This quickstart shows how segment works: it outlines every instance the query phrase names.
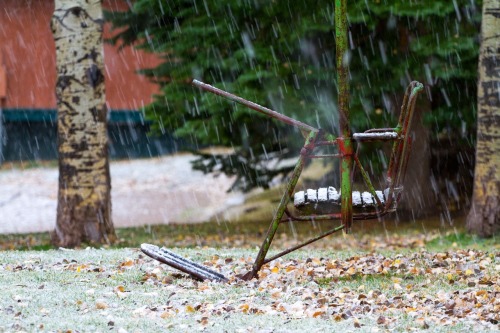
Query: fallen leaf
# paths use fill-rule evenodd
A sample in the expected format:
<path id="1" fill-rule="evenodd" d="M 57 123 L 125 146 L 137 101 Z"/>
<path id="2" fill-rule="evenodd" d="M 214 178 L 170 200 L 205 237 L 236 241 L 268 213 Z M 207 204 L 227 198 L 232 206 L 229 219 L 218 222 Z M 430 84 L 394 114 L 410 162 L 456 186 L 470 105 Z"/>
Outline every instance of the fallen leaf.
<path id="1" fill-rule="evenodd" d="M 115 293 L 116 292 L 124 293 L 125 291 L 125 287 L 122 285 L 118 285 L 120 286 L 115 287 L 114 291 L 115 289 Z"/>
<path id="2" fill-rule="evenodd" d="M 108 308 L 108 304 L 104 303 L 106 302 L 101 301 L 97 301 L 95 305 L 97 309 L 103 310 L 104 309 Z"/>
<path id="3" fill-rule="evenodd" d="M 385 317 L 381 315 L 381 316 L 378 317 L 376 322 L 378 325 L 382 325 L 386 324 L 387 320 L 386 321 L 386 317 Z"/>
<path id="4" fill-rule="evenodd" d="M 239 309 L 244 313 L 248 313 L 249 307 L 249 305 L 247 304 L 243 304 L 239 306 Z"/>

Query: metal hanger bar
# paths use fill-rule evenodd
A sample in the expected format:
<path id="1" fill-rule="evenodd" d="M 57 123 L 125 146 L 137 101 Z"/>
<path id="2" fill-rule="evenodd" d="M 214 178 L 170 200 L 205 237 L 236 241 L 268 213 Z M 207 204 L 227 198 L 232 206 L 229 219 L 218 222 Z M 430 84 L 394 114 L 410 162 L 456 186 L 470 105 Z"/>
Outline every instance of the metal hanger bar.
<path id="1" fill-rule="evenodd" d="M 320 130 L 307 124 L 301 122 L 270 109 L 253 102 L 243 99 L 243 98 L 227 92 L 210 85 L 197 80 L 193 80 L 192 83 L 195 86 L 199 88 L 215 94 L 228 99 L 232 101 L 243 105 L 249 108 L 264 114 L 270 117 L 278 120 L 282 122 L 293 126 L 305 131 L 317 133 Z"/>

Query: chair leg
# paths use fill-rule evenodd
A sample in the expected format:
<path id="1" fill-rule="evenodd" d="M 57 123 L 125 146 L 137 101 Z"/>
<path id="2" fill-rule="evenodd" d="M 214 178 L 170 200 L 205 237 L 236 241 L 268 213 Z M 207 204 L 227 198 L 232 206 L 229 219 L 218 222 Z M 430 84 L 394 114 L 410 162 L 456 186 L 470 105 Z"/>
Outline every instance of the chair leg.
<path id="1" fill-rule="evenodd" d="M 258 272 L 263 265 L 273 239 L 289 202 L 304 166 L 306 156 L 300 155 L 293 172 L 284 192 L 279 205 L 267 232 L 258 254 L 253 265 L 252 271 L 246 274 L 242 279 L 248 280 L 257 277 Z"/>

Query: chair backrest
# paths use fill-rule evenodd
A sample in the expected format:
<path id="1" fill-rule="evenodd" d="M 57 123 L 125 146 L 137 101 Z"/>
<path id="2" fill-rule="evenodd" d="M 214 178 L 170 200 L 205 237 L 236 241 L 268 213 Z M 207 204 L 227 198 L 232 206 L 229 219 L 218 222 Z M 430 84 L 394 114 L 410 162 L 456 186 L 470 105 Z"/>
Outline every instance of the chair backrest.
<path id="1" fill-rule="evenodd" d="M 411 149 L 412 142 L 410 134 L 410 129 L 415 108 L 416 101 L 419 93 L 423 91 L 423 84 L 414 80 L 407 88 L 405 94 L 397 127 L 394 129 L 398 136 L 398 139 L 394 142 L 386 178 L 388 191 L 387 196 L 386 207 L 396 206 L 401 196 L 404 179 L 406 172 L 409 157 Z"/>

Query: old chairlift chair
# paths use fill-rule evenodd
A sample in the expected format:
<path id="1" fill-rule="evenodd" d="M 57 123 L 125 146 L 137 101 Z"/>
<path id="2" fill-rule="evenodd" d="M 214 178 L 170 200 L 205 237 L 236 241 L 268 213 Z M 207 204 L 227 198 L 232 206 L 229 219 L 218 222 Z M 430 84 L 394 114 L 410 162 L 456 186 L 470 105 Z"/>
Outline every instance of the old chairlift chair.
<path id="1" fill-rule="evenodd" d="M 287 184 L 285 190 L 251 270 L 242 278 L 249 279 L 256 277 L 263 265 L 293 251 L 341 230 L 349 233 L 353 220 L 377 219 L 396 210 L 403 188 L 403 182 L 411 149 L 410 128 L 418 95 L 423 89 L 423 85 L 415 81 L 411 82 L 405 93 L 397 126 L 393 128 L 370 129 L 362 133 L 351 134 L 349 125 L 347 69 L 342 62 L 342 56 L 347 48 L 346 38 L 347 34 L 347 26 L 345 18 L 345 0 L 341 0 L 342 5 L 335 8 L 337 39 L 337 61 L 339 92 L 340 136 L 338 137 L 319 129 L 199 81 L 193 80 L 192 84 L 197 87 L 243 105 L 299 129 L 305 138 L 298 160 Z M 278 253 L 268 258 L 267 253 L 280 224 L 296 221 L 326 221 L 328 220 L 341 220 L 340 225 L 302 243 Z M 325 187 L 293 193 L 306 161 L 314 158 L 338 158 L 340 162 L 341 188 Z M 371 142 L 378 141 L 393 142 L 386 180 L 386 186 L 380 190 L 376 190 L 368 174 L 362 165 L 353 147 L 354 143 Z M 142 244 L 141 248 L 143 252 L 157 260 L 187 273 L 196 278 L 203 280 L 227 281 L 226 277 L 208 268 L 181 257 L 164 248 L 148 244 Z M 353 165 L 358 169 L 366 186 L 364 191 L 352 191 L 353 176 Z M 317 149 L 325 146 L 336 147 L 337 154 L 317 154 Z M 290 201 L 295 206 L 294 213 L 288 208 Z M 302 210 L 306 215 L 296 214 Z M 336 206 L 338 211 L 331 211 Z"/>

